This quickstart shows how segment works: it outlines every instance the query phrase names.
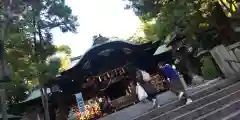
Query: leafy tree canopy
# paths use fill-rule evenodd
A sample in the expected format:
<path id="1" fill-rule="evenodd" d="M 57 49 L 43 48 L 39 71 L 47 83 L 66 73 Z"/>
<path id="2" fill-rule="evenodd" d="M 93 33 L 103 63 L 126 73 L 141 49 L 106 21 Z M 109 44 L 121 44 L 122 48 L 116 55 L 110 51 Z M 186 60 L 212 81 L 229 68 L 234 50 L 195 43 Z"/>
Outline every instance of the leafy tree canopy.
<path id="1" fill-rule="evenodd" d="M 221 14 L 228 14 L 236 11 L 237 7 L 235 0 L 230 0 L 230 2 L 225 0 L 212 1 L 206 0 L 149 0 L 128 0 L 129 3 L 127 4 L 126 8 L 132 8 L 142 21 L 145 26 L 143 30 L 146 36 L 146 39 L 150 40 L 154 39 L 160 40 L 164 40 L 175 31 L 179 30 L 186 35 L 188 39 L 196 39 L 196 33 L 202 30 L 213 27 L 222 32 L 223 32 L 223 22 L 220 21 L 225 21 L 225 28 L 229 29 L 229 24 L 225 17 L 227 16 Z M 227 11 L 222 11 L 222 7 L 227 8 Z M 152 24 L 147 23 L 150 21 L 156 21 Z M 222 3 L 220 7 L 220 3 Z"/>
<path id="2" fill-rule="evenodd" d="M 65 52 L 69 57 L 71 54 L 71 49 L 67 46 L 54 46 L 52 42 L 52 38 L 51 29 L 58 28 L 62 30 L 62 32 L 73 32 L 75 33 L 78 26 L 77 20 L 77 16 L 72 15 L 72 10 L 66 5 L 64 0 L 13 0 L 12 3 L 8 2 L 0 4 L 0 12 L 4 15 L 1 19 L 0 29 L 5 31 L 4 36 L 3 42 L 5 50 L 5 54 L 4 58 L 11 67 L 12 71 L 10 78 L 11 82 L 7 86 L 9 101 L 13 103 L 23 100 L 26 96 L 26 91 L 33 89 L 39 85 L 40 83 L 43 84 L 47 83 L 49 79 L 55 76 L 59 71 L 62 66 L 62 59 L 54 59 L 48 60 L 49 57 L 59 52 Z M 6 10 L 6 7 L 11 8 Z"/>

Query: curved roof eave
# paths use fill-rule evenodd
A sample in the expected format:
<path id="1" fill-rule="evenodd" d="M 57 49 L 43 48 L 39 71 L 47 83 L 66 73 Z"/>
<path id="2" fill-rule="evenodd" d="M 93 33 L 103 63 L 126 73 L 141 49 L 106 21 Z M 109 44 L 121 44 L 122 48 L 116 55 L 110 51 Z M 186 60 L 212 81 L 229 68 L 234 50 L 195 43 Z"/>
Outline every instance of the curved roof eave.
<path id="1" fill-rule="evenodd" d="M 111 43 L 115 44 L 117 43 L 124 44 L 134 47 L 138 46 L 139 47 L 145 47 L 147 48 L 152 47 L 154 46 L 152 45 L 157 45 L 153 47 L 158 47 L 159 46 L 159 42 L 161 41 L 151 42 L 150 42 L 142 44 L 137 44 L 131 43 L 127 41 L 119 40 L 113 40 L 115 41 L 111 41 L 100 44 L 97 44 L 88 49 L 84 54 L 85 55 L 83 55 L 76 60 L 78 62 L 76 63 L 70 67 L 68 67 L 70 68 L 66 70 L 61 73 L 62 74 L 67 73 L 71 71 L 77 66 L 78 66 L 78 65 L 85 56 L 92 50 L 94 50 L 94 49 L 99 47 L 100 46 L 108 44 L 113 44 Z"/>
<path id="2" fill-rule="evenodd" d="M 41 94 L 40 89 L 39 89 L 32 91 L 26 99 L 18 103 L 25 103 L 30 101 L 41 97 Z M 47 94 L 51 93 L 51 92 L 50 88 L 47 88 Z"/>

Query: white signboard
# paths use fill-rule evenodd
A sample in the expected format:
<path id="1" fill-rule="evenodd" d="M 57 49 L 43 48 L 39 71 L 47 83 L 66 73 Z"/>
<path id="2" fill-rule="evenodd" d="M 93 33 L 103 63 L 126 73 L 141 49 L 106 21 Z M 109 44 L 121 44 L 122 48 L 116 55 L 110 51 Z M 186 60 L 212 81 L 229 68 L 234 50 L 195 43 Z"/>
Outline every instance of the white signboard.
<path id="1" fill-rule="evenodd" d="M 80 112 L 83 112 L 81 113 L 85 112 L 85 106 L 83 98 L 81 91 L 80 93 L 76 94 L 75 95 L 78 106 Z"/>

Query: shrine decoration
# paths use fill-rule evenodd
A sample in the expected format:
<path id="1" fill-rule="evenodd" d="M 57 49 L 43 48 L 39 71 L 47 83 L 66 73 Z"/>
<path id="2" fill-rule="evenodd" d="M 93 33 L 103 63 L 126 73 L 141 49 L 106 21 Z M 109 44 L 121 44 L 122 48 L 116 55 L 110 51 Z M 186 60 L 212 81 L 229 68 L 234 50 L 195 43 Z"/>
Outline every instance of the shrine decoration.
<path id="1" fill-rule="evenodd" d="M 100 88 L 100 91 L 103 91 L 108 88 L 108 86 L 115 82 L 117 82 L 113 79 L 119 76 L 124 77 L 130 77 L 126 74 L 128 73 L 126 69 L 126 65 L 124 66 L 123 66 L 119 68 L 114 69 L 110 71 L 103 73 L 97 76 L 89 76 L 91 77 L 87 78 L 88 86 L 96 85 L 95 86 L 95 88 Z M 164 84 L 164 82 L 163 82 L 165 78 L 164 77 L 157 74 L 152 74 L 151 77 L 150 83 L 153 84 L 153 85 L 157 91 L 161 91 L 165 89 Z M 94 80 L 95 81 L 98 80 L 97 82 L 100 82 L 101 86 L 97 86 L 100 84 L 95 84 Z"/>
<path id="2" fill-rule="evenodd" d="M 98 77 L 100 83 L 101 82 L 102 82 L 101 76 Z"/>
<path id="3" fill-rule="evenodd" d="M 115 77 L 126 74 L 125 66 L 123 66 L 123 67 L 115 69 L 112 70 L 101 74 L 101 75 L 96 76 L 92 76 L 86 79 L 88 80 L 85 81 L 89 82 L 93 80 L 98 80 L 100 83 L 106 80 L 109 80 Z"/>
<path id="4" fill-rule="evenodd" d="M 124 66 L 123 66 L 119 68 L 114 69 L 110 71 L 103 73 L 97 76 L 91 76 L 86 79 L 86 83 L 84 83 L 82 87 L 85 88 L 92 86 L 96 87 L 94 88 L 99 88 L 99 87 L 101 88 L 101 87 L 102 85 L 99 86 L 98 85 L 100 84 L 95 84 L 96 82 L 97 79 L 97 82 L 102 83 L 103 83 L 103 87 L 104 85 L 105 87 L 103 89 L 99 89 L 101 90 L 99 91 L 104 91 L 107 87 L 108 89 L 108 86 L 112 84 L 115 81 L 113 81 L 115 77 L 121 76 L 124 77 L 126 73 L 127 73 L 125 69 L 126 69 L 126 65 Z"/>
<path id="5" fill-rule="evenodd" d="M 81 92 L 76 94 L 75 95 L 78 106 L 80 112 L 83 113 L 85 112 L 85 105 L 82 94 Z"/>
<path id="6" fill-rule="evenodd" d="M 90 104 L 85 106 L 86 110 L 84 113 L 79 112 L 79 110 L 77 106 L 78 105 L 73 105 L 70 111 L 68 119 L 69 117 L 69 119 L 80 120 L 90 120 L 96 118 L 98 118 L 102 116 L 102 111 L 101 113 L 100 107 L 98 103 L 93 103 L 95 104 Z"/>

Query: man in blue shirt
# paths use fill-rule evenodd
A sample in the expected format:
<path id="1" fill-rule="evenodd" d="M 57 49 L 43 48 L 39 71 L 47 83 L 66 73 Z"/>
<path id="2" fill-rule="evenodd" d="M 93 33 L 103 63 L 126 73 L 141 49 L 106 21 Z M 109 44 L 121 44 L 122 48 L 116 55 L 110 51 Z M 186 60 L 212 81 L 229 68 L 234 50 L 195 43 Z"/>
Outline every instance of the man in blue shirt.
<path id="1" fill-rule="evenodd" d="M 160 69 L 162 69 L 162 70 L 165 74 L 167 78 L 169 83 L 170 83 L 170 87 L 171 91 L 177 94 L 178 94 L 178 98 L 181 99 L 183 95 L 184 97 L 185 95 L 186 100 L 186 104 L 190 104 L 192 101 L 191 99 L 186 92 L 183 84 L 181 81 L 180 77 L 177 71 L 174 69 L 168 64 L 164 65 L 164 66 L 161 64 L 159 64 Z"/>

